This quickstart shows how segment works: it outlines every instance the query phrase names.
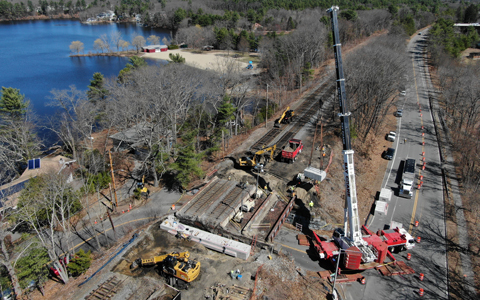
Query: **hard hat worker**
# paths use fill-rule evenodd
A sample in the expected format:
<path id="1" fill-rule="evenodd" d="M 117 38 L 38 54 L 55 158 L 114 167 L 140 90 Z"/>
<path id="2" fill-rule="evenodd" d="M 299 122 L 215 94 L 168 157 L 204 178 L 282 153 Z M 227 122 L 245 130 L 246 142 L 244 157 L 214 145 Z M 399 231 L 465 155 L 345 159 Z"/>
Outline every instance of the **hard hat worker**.
<path id="1" fill-rule="evenodd" d="M 310 208 L 313 208 L 314 204 L 313 201 L 310 201 L 309 204 Z"/>

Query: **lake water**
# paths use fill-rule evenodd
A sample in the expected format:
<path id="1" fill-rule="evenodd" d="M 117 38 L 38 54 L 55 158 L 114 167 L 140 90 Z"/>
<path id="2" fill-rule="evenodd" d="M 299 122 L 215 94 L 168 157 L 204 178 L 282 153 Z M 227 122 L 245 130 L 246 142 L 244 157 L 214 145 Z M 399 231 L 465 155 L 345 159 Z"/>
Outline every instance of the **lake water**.
<path id="1" fill-rule="evenodd" d="M 170 31 L 166 30 L 146 28 L 135 24 L 105 24 L 93 25 L 83 24 L 76 20 L 40 20 L 36 21 L 24 21 L 4 22 L 0 23 L 0 86 L 16 88 L 29 99 L 35 112 L 39 116 L 42 123 L 53 114 L 52 107 L 46 107 L 45 103 L 49 102 L 50 90 L 55 89 L 68 89 L 70 85 L 74 85 L 81 90 L 86 90 L 95 72 L 100 72 L 106 77 L 116 76 L 129 60 L 121 57 L 69 57 L 70 53 L 69 45 L 74 41 L 80 41 L 84 43 L 84 53 L 97 52 L 93 48 L 94 41 L 103 34 L 109 35 L 115 31 L 121 31 L 123 40 L 131 42 L 134 32 L 146 38 L 153 34 L 159 36 L 160 40 L 170 36 Z"/>

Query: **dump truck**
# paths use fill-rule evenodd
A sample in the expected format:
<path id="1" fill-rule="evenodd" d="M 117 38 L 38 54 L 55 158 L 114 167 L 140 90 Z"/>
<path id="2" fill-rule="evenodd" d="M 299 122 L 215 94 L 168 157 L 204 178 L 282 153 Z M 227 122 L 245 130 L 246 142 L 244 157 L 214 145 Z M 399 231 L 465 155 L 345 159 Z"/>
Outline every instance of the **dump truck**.
<path id="1" fill-rule="evenodd" d="M 188 251 L 183 252 L 174 252 L 146 259 L 139 258 L 134 261 L 131 266 L 131 269 L 135 269 L 139 267 L 159 267 L 159 269 L 165 276 L 170 277 L 174 277 L 186 283 L 190 283 L 198 277 L 200 273 L 200 262 L 193 260 L 189 260 L 190 254 Z M 184 285 L 179 282 L 177 280 L 178 285 Z"/>
<path id="2" fill-rule="evenodd" d="M 406 159 L 404 163 L 403 173 L 402 175 L 402 179 L 400 183 L 399 194 L 400 197 L 409 198 L 410 200 L 413 196 L 414 185 L 415 175 L 415 170 L 416 164 L 415 159 Z"/>
<path id="3" fill-rule="evenodd" d="M 289 145 L 284 148 L 281 153 L 282 161 L 292 163 L 296 160 L 297 155 L 303 150 L 304 145 L 303 145 L 301 140 L 297 139 L 292 139 L 289 141 Z"/>

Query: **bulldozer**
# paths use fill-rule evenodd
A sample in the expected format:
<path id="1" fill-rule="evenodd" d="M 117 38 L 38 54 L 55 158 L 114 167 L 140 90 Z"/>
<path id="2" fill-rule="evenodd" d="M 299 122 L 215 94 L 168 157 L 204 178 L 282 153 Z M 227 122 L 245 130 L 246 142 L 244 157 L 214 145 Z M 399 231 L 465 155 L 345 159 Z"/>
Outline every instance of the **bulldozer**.
<path id="1" fill-rule="evenodd" d="M 267 148 L 262 149 L 253 154 L 253 157 L 240 157 L 239 160 L 239 165 L 242 167 L 248 166 L 249 167 L 254 167 L 258 164 L 260 163 L 260 159 L 264 156 L 265 156 L 265 164 L 268 162 L 273 160 L 276 148 L 276 144 Z"/>
<path id="2" fill-rule="evenodd" d="M 282 123 L 289 123 L 293 120 L 294 114 L 295 116 L 294 110 L 290 110 L 290 107 L 287 107 L 282 114 L 280 118 L 275 121 L 274 126 L 274 127 L 279 128 L 280 128 Z"/>
<path id="3" fill-rule="evenodd" d="M 200 262 L 193 260 L 189 260 L 190 254 L 187 250 L 184 252 L 174 252 L 146 259 L 139 258 L 134 261 L 130 267 L 132 270 L 141 267 L 150 267 L 155 266 L 159 268 L 163 274 L 170 280 L 169 284 L 177 284 L 179 287 L 188 286 L 188 284 L 196 279 L 200 273 Z"/>

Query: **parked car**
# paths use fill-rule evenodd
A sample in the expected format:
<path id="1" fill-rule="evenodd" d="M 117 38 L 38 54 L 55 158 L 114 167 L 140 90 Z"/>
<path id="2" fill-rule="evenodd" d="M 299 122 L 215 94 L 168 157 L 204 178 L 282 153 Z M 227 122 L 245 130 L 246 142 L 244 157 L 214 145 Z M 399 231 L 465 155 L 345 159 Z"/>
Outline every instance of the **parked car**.
<path id="1" fill-rule="evenodd" d="M 402 117 L 403 115 L 403 109 L 398 109 L 395 114 L 397 117 Z"/>
<path id="2" fill-rule="evenodd" d="M 384 151 L 382 155 L 384 159 L 391 160 L 392 160 L 395 152 L 395 149 L 393 148 L 388 148 L 388 149 Z"/>
<path id="3" fill-rule="evenodd" d="M 387 132 L 386 139 L 387 140 L 391 142 L 394 142 L 396 138 L 396 132 L 392 131 L 391 130 L 388 134 Z"/>
<path id="4" fill-rule="evenodd" d="M 405 96 L 406 95 L 406 91 L 402 91 L 401 90 L 400 95 Z"/>

